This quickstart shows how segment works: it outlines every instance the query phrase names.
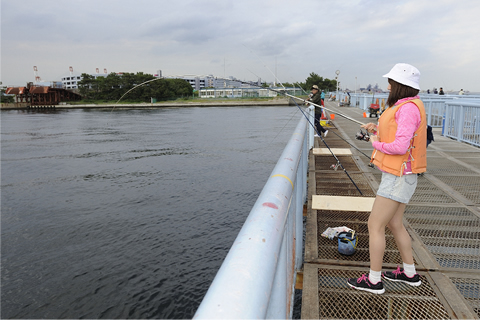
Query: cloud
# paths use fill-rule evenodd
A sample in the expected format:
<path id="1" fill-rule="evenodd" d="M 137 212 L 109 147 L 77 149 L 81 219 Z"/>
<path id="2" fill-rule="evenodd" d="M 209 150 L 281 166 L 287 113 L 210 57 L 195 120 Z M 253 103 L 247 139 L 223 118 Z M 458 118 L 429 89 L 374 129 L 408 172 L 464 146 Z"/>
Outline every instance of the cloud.
<path id="1" fill-rule="evenodd" d="M 390 1 L 370 0 L 336 1 L 332 0 L 264 1 L 243 0 L 234 2 L 217 0 L 195 1 L 112 0 L 92 1 L 43 0 L 41 5 L 35 0 L 2 0 L 2 83 L 21 85 L 32 79 L 32 65 L 38 65 L 42 79 L 55 80 L 72 65 L 77 72 L 93 72 L 97 67 L 111 71 L 143 72 L 154 73 L 161 68 L 164 74 L 207 74 L 230 75 L 243 79 L 256 79 L 252 73 L 272 82 L 275 72 L 282 81 L 303 81 L 312 72 L 333 79 L 338 68 L 342 85 L 354 89 L 356 77 L 358 86 L 379 83 L 382 87 L 385 80 L 381 77 L 397 62 L 406 62 L 416 65 L 422 72 L 422 87 L 442 86 L 451 90 L 466 89 L 480 91 L 478 76 L 480 44 L 476 36 L 480 30 L 478 15 L 480 6 L 477 0 L 465 0 L 460 3 L 449 0 L 394 0 Z"/>

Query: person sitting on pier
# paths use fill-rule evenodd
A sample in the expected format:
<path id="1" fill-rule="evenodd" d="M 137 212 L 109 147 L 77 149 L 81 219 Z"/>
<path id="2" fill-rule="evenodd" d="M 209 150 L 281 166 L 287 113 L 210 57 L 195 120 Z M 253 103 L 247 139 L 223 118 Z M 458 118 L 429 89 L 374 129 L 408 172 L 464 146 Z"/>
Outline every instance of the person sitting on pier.
<path id="1" fill-rule="evenodd" d="M 419 85 L 420 73 L 417 68 L 410 65 L 401 63 L 394 66 L 389 73 L 383 76 L 388 78 L 390 92 L 387 101 L 388 107 L 379 119 L 378 124 L 370 123 L 361 126 L 372 133 L 370 140 L 374 149 L 371 161 L 383 172 L 381 180 L 368 222 L 370 263 L 370 274 L 354 279 L 348 279 L 348 285 L 353 288 L 381 295 L 385 291 L 381 277 L 391 281 L 399 281 L 414 286 L 421 286 L 420 276 L 416 272 L 413 257 L 411 239 L 403 223 L 403 217 L 406 206 L 414 193 L 417 185 L 417 174 L 426 172 L 426 144 L 427 126 L 424 106 L 418 95 L 420 89 Z M 403 268 L 398 267 L 394 272 L 381 272 L 386 243 L 385 234 L 385 227 L 389 228 L 393 235 L 403 261 Z"/>
<path id="2" fill-rule="evenodd" d="M 315 125 L 317 133 L 315 133 L 315 136 L 318 137 L 318 133 L 323 133 L 325 138 L 328 133 L 328 130 L 327 130 L 322 126 L 320 122 L 321 116 L 323 111 L 321 107 L 319 107 L 315 106 Z M 317 85 L 313 85 L 311 89 L 312 97 L 307 99 L 307 101 L 310 101 L 315 104 L 319 106 L 323 105 L 322 104 L 321 94 Z"/>

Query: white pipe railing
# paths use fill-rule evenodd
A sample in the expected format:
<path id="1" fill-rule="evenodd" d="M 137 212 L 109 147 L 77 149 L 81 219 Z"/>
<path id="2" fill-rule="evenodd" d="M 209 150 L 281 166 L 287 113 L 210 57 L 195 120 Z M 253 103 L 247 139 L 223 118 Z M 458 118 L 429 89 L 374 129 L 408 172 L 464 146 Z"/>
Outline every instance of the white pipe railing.
<path id="1" fill-rule="evenodd" d="M 284 319 L 292 317 L 295 280 L 297 271 L 301 268 L 303 245 L 303 207 L 306 200 L 307 188 L 308 156 L 313 140 L 313 130 L 304 116 L 300 121 L 245 222 L 196 313 L 193 319 L 260 319 L 273 318 Z M 308 117 L 313 124 L 313 110 L 311 106 Z"/>
<path id="2" fill-rule="evenodd" d="M 466 100 L 462 99 L 462 100 L 449 101 L 445 103 L 445 119 L 442 131 L 442 135 L 464 142 L 480 147 L 480 100 Z"/>
<path id="3" fill-rule="evenodd" d="M 424 94 L 420 94 L 420 97 L 424 103 L 427 119 L 427 124 L 433 127 L 438 128 L 443 127 L 444 122 L 444 118 L 446 115 L 446 105 L 454 102 L 463 103 L 467 103 L 470 101 L 480 101 L 480 95 L 444 95 Z M 346 106 L 356 107 L 361 109 L 367 111 L 371 103 L 376 103 L 377 99 L 379 100 L 380 107 L 385 103 L 389 95 L 384 93 L 374 95 L 370 94 L 360 93 L 361 94 L 350 93 L 350 103 Z M 348 100 L 348 94 L 343 92 L 339 94 L 340 101 L 345 102 L 346 97 Z M 454 136 L 457 137 L 458 127 Z"/>

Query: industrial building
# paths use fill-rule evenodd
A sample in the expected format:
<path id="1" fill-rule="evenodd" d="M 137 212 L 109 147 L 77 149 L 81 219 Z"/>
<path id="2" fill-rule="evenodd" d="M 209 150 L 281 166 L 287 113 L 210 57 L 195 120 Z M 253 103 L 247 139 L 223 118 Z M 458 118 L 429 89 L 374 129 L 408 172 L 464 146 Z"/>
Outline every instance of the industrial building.
<path id="1" fill-rule="evenodd" d="M 83 78 L 81 75 L 73 73 L 73 69 L 74 68 L 70 67 L 70 75 L 62 77 L 61 79 L 62 87 L 65 89 L 78 89 L 78 84 Z M 99 77 L 106 77 L 107 75 L 107 69 L 104 69 L 104 73 L 103 74 L 99 73 L 99 69 L 97 68 L 96 69 L 96 73 L 94 74 L 89 74 L 96 79 Z"/>

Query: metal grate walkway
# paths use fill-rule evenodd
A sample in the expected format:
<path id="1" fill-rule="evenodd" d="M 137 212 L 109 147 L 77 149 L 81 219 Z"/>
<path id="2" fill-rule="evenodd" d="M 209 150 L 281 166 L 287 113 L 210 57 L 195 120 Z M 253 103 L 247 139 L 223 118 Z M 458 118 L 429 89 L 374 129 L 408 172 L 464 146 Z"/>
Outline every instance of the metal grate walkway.
<path id="1" fill-rule="evenodd" d="M 303 319 L 480 319 L 480 149 L 442 136 L 438 129 L 434 129 L 435 141 L 427 149 L 427 172 L 419 178 L 416 192 L 406 209 L 404 222 L 411 237 L 417 269 L 422 278 L 422 285 L 418 287 L 389 282 L 383 283 L 387 291 L 381 296 L 350 289 L 346 283 L 346 279 L 357 277 L 369 271 L 368 236 L 368 212 L 321 210 L 312 209 L 312 195 L 360 197 L 374 197 L 382 174 L 379 170 L 367 167 L 369 160 L 362 152 L 369 156 L 372 150 L 371 143 L 355 140 L 354 135 L 360 129 L 357 125 L 337 115 L 325 140 L 330 148 L 350 148 L 352 155 L 337 156 L 340 161 L 362 192 L 362 196 L 341 168 L 334 170 L 335 160 L 331 155 L 310 155 L 309 188 L 309 201 L 307 215 L 301 315 Z M 338 254 L 336 238 L 332 240 L 322 237 L 321 233 L 329 227 L 348 226 L 358 232 L 358 246 L 355 254 L 349 257 Z M 384 260 L 384 270 L 393 269 L 402 262 L 393 237 L 387 229 L 386 236 L 387 243 Z M 363 111 L 348 107 L 339 108 L 331 101 L 326 106 L 363 122 L 376 121 L 362 117 Z M 326 148 L 321 140 L 316 137 L 315 148 Z M 360 150 L 354 150 L 343 138 Z"/>

